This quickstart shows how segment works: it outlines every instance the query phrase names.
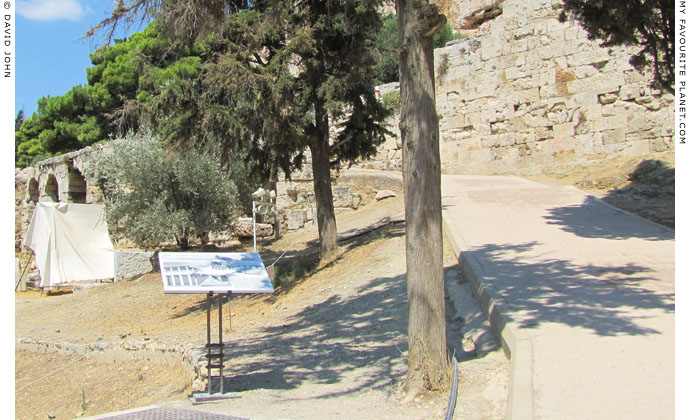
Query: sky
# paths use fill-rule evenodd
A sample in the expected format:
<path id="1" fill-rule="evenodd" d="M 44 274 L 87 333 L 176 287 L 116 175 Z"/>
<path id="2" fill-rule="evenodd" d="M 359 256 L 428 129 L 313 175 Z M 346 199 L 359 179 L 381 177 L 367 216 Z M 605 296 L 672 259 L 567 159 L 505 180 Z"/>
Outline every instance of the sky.
<path id="1" fill-rule="evenodd" d="M 89 56 L 99 45 L 95 41 L 82 39 L 87 30 L 107 17 L 112 9 L 112 2 L 105 0 L 24 0 L 15 2 L 16 42 L 15 116 L 20 109 L 24 109 L 25 117 L 29 117 L 37 110 L 37 100 L 44 96 L 62 96 L 74 86 L 87 84 L 86 75 L 86 68 L 92 65 Z"/>

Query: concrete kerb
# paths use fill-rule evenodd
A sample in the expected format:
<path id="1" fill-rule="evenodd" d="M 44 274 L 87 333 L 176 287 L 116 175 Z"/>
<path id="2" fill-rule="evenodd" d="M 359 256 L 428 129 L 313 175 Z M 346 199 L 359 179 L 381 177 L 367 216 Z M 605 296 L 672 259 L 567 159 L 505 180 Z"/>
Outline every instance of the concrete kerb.
<path id="1" fill-rule="evenodd" d="M 505 318 L 505 304 L 499 293 L 490 284 L 482 283 L 482 277 L 483 270 L 480 263 L 471 253 L 445 209 L 442 213 L 443 224 L 446 234 L 457 257 L 461 271 L 478 296 L 480 307 L 487 317 L 494 332 L 500 339 L 502 347 L 510 359 L 510 374 L 507 401 L 507 420 L 533 420 L 533 352 L 532 339 Z"/>

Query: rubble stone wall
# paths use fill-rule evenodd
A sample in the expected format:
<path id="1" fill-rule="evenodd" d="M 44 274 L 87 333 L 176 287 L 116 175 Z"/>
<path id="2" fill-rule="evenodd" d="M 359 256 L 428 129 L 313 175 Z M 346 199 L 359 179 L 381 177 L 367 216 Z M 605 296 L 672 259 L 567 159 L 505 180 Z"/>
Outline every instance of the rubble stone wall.
<path id="1" fill-rule="evenodd" d="M 276 205 L 278 209 L 278 217 L 281 231 L 300 229 L 308 224 L 316 224 L 316 201 L 314 193 L 312 165 L 310 152 L 305 151 L 305 161 L 302 166 L 301 170 L 292 172 L 289 179 L 281 171 L 276 184 Z M 339 168 L 331 168 L 331 174 L 333 202 L 336 213 L 343 211 L 358 209 L 362 199 L 361 195 L 345 185 L 338 185 Z"/>

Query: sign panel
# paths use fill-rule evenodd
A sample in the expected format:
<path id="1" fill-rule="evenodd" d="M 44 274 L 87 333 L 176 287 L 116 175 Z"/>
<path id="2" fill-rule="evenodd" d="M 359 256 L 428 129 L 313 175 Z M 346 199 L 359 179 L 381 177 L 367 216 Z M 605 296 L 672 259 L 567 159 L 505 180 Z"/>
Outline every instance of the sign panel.
<path id="1" fill-rule="evenodd" d="M 274 289 L 259 253 L 207 253 L 159 252 L 159 261 L 163 285 L 164 293 L 234 293 L 273 293 Z"/>

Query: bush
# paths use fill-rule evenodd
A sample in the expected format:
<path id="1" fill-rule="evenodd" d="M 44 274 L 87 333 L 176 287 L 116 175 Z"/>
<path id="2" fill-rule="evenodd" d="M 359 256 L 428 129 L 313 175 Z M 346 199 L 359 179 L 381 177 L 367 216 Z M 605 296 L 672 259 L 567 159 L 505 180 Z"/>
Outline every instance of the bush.
<path id="1" fill-rule="evenodd" d="M 386 93 L 382 97 L 382 103 L 384 108 L 393 113 L 396 113 L 400 112 L 400 91 L 396 89 Z"/>
<path id="2" fill-rule="evenodd" d="M 147 249 L 159 248 L 162 243 L 175 241 L 180 248 L 188 249 L 192 237 L 203 238 L 206 233 L 227 230 L 231 218 L 236 215 L 239 202 L 236 184 L 221 167 L 220 160 L 210 153 L 193 150 L 177 153 L 166 151 L 160 141 L 149 132 L 142 132 L 109 142 L 109 146 L 97 157 L 89 176 L 98 180 L 104 191 L 107 220 L 111 227 L 115 227 L 138 246 Z"/>

